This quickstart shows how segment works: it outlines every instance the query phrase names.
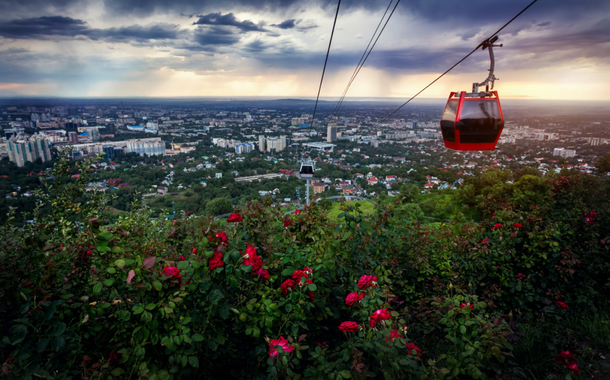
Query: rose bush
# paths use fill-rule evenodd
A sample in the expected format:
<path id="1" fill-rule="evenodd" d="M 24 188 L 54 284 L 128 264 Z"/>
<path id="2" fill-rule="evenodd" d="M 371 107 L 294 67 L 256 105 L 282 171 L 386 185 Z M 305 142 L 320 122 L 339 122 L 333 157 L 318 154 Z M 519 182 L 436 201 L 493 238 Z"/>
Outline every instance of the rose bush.
<path id="1" fill-rule="evenodd" d="M 104 194 L 85 194 L 82 184 L 70 179 L 61 161 L 53 172 L 55 180 L 45 196 L 36 222 L 17 229 L 8 223 L 0 228 L 0 333 L 0 358 L 5 378 L 204 378 L 341 378 L 362 377 L 385 378 L 493 377 L 506 370 L 518 335 L 514 324 L 551 318 L 558 327 L 577 312 L 604 308 L 610 295 L 610 236 L 607 204 L 588 205 L 577 180 L 557 183 L 545 209 L 517 210 L 508 203 L 489 200 L 484 205 L 489 211 L 481 222 L 456 221 L 433 226 L 410 220 L 398 205 L 388 204 L 366 218 L 357 207 L 346 206 L 336 223 L 314 204 L 290 216 L 256 201 L 237 209 L 230 223 L 184 214 L 166 221 L 153 218 L 151 212 L 134 204 L 133 212 L 120 216 L 115 224 L 109 227 L 103 216 Z M 566 370 L 586 372 L 585 366 L 563 355 Z M 62 195 L 66 187 L 73 198 Z M 49 213 L 41 211 L 48 206 L 54 209 Z"/>

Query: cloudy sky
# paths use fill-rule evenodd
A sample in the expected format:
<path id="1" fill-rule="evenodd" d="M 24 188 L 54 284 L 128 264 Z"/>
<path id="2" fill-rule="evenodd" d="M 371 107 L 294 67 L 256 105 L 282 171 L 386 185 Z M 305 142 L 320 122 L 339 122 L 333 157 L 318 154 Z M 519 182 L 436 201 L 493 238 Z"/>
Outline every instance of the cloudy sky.
<path id="1" fill-rule="evenodd" d="M 26 95 L 31 96 L 97 97 L 152 96 L 253 96 L 310 97 L 316 95 L 337 2 L 325 0 L 1 0 L 0 5 L 0 96 Z M 504 47 L 496 49 L 496 88 L 504 98 L 610 100 L 610 0 L 540 0 L 499 35 Z M 462 57 L 526 6 L 532 0 L 402 0 L 362 71 L 350 89 L 348 96 L 408 98 Z M 326 97 L 340 95 L 390 0 L 343 0 L 341 6 L 322 93 Z M 487 53 L 480 50 L 420 96 L 431 98 L 445 98 L 450 90 L 468 90 L 474 81 L 482 81 L 487 75 L 489 60 Z"/>

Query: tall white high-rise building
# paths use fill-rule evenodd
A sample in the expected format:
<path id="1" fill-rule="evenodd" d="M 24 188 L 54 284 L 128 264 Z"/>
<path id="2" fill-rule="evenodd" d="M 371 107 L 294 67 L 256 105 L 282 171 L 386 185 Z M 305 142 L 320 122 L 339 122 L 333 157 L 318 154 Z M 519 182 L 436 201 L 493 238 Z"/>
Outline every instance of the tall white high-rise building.
<path id="1" fill-rule="evenodd" d="M 336 123 L 329 123 L 327 127 L 327 142 L 331 142 L 336 140 L 337 138 L 337 127 Z"/>
<path id="2" fill-rule="evenodd" d="M 282 135 L 283 136 L 273 137 L 269 137 L 266 139 L 266 143 L 267 147 L 266 151 L 269 152 L 273 150 L 276 152 L 283 151 L 286 147 L 286 136 Z"/>
<path id="3" fill-rule="evenodd" d="M 25 165 L 25 162 L 33 162 L 40 158 L 43 162 L 51 160 L 51 155 L 49 141 L 47 138 L 37 134 L 28 138 L 21 135 L 15 136 L 8 140 L 8 152 L 10 161 L 14 162 L 17 166 L 21 167 Z"/>
<path id="4" fill-rule="evenodd" d="M 266 140 L 264 135 L 260 135 L 258 136 L 259 140 L 259 149 L 262 153 L 263 152 L 266 150 Z"/>

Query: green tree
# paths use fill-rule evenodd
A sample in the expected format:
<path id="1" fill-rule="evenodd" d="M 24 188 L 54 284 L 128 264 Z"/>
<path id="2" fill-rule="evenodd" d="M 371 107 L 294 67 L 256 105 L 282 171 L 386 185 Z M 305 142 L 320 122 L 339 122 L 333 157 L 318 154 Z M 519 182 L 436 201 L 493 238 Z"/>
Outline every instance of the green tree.
<path id="1" fill-rule="evenodd" d="M 213 216 L 229 213 L 233 211 L 233 207 L 232 203 L 230 199 L 226 197 L 220 197 L 222 198 L 217 198 L 207 203 L 206 208 L 206 213 L 209 215 L 215 215 Z"/>
<path id="2" fill-rule="evenodd" d="M 601 174 L 610 172 L 610 152 L 608 152 L 605 156 L 595 163 L 595 166 L 597 170 L 597 172 Z"/>
<path id="3" fill-rule="evenodd" d="M 403 184 L 400 188 L 400 197 L 403 198 L 403 202 L 406 203 L 417 203 L 421 197 L 421 193 L 419 187 L 416 185 Z"/>

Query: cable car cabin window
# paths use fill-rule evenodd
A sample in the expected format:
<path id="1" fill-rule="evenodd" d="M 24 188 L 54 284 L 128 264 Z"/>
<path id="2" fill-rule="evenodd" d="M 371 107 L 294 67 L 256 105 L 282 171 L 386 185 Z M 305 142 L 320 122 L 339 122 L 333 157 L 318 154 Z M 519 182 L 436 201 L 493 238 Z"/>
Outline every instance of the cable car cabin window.
<path id="1" fill-rule="evenodd" d="M 459 100 L 449 100 L 444 111 L 441 121 L 441 131 L 443 136 L 443 140 L 451 142 L 455 142 L 455 126 L 456 114 L 459 102 Z"/>
<path id="2" fill-rule="evenodd" d="M 311 166 L 305 165 L 301 167 L 300 172 L 302 174 L 313 174 L 313 167 Z"/>
<path id="3" fill-rule="evenodd" d="M 496 100 L 465 100 L 463 104 L 461 116 L 455 127 L 460 131 L 460 143 L 494 143 L 503 129 L 504 123 L 500 116 L 498 105 Z"/>

